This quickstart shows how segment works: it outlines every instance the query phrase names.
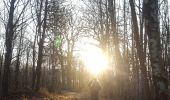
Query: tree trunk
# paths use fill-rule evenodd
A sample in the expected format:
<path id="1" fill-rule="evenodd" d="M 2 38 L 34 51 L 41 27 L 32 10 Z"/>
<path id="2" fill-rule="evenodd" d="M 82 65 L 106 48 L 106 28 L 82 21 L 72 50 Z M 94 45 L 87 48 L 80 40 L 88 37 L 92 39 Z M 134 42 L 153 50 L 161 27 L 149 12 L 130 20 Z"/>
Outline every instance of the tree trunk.
<path id="1" fill-rule="evenodd" d="M 32 56 L 33 54 L 32 62 L 33 60 L 32 73 L 32 89 L 36 88 L 35 87 L 35 81 L 36 77 L 35 70 L 35 60 L 36 54 L 35 45 L 36 43 L 37 31 L 36 34 L 34 38 L 34 43 L 32 49 L 33 49 L 33 53 Z"/>
<path id="2" fill-rule="evenodd" d="M 163 60 L 161 55 L 162 53 L 161 49 L 160 36 L 158 12 L 159 12 L 158 1 L 159 0 L 144 0 L 144 11 L 145 25 L 145 29 L 148 36 L 149 49 L 150 59 L 152 70 L 153 83 L 155 88 L 155 100 L 168 100 L 168 84 L 167 73 L 164 66 L 163 65 Z"/>
<path id="3" fill-rule="evenodd" d="M 71 73 L 72 67 L 71 59 L 71 55 L 70 51 L 68 51 L 67 56 L 67 85 L 68 89 L 71 89 L 72 83 L 72 77 Z"/>
<path id="4" fill-rule="evenodd" d="M 28 75 L 29 69 L 28 71 L 29 61 L 29 55 L 30 51 L 28 46 L 27 48 L 26 58 L 26 62 L 25 72 L 24 76 L 25 74 L 24 84 L 25 82 L 24 87 L 26 87 L 27 89 L 29 81 L 28 80 Z"/>
<path id="5" fill-rule="evenodd" d="M 13 28 L 14 30 L 14 25 L 13 20 L 15 7 L 14 3 L 15 5 L 16 0 L 11 0 L 10 4 L 9 17 L 6 31 L 6 35 L 5 44 L 6 48 L 4 65 L 3 75 L 2 84 L 2 96 L 5 97 L 7 96 L 8 92 L 9 79 L 10 71 L 10 66 L 12 58 L 13 46 L 12 48 L 13 40 L 14 31 Z"/>
<path id="6" fill-rule="evenodd" d="M 19 81 L 19 76 L 20 62 L 20 50 L 18 50 L 17 58 L 16 62 L 15 75 L 15 89 L 17 90 L 18 89 Z"/>
<path id="7" fill-rule="evenodd" d="M 137 54 L 139 59 L 140 64 L 141 74 L 142 88 L 141 87 L 142 91 L 143 89 L 142 94 L 144 94 L 143 99 L 148 100 L 150 100 L 150 94 L 149 85 L 147 77 L 147 71 L 145 63 L 146 62 L 144 57 L 143 46 L 142 44 L 144 43 L 140 43 L 143 41 L 140 41 L 139 35 L 139 31 L 138 26 L 136 14 L 135 7 L 133 0 L 129 0 L 131 8 L 132 21 L 133 29 L 132 28 L 134 35 L 134 39 L 136 43 Z"/>
<path id="8" fill-rule="evenodd" d="M 37 77 L 36 86 L 36 90 L 37 92 L 40 88 L 40 84 L 41 74 L 41 68 L 43 57 L 43 48 L 45 47 L 43 47 L 45 35 L 46 27 L 47 16 L 47 12 L 48 0 L 46 0 L 45 3 L 45 8 L 44 17 L 43 30 L 42 35 L 40 39 L 38 53 L 37 70 L 36 68 L 36 72 Z M 43 2 L 42 0 L 41 2 Z M 39 28 L 41 28 L 40 26 Z"/>
<path id="9" fill-rule="evenodd" d="M 15 74 L 15 88 L 17 91 L 18 88 L 19 82 L 19 78 L 20 64 L 20 59 L 21 51 L 23 43 L 23 34 L 24 36 L 23 31 L 23 27 L 21 27 L 21 34 L 19 42 L 18 51 L 16 63 Z M 23 21 L 22 20 L 22 22 L 23 22 Z"/>

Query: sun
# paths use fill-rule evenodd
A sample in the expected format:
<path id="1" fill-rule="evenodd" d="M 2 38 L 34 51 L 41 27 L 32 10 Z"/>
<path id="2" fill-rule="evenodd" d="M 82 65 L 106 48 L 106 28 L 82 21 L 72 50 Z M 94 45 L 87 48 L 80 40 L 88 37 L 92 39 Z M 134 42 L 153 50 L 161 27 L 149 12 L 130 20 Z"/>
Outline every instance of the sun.
<path id="1" fill-rule="evenodd" d="M 107 70 L 108 64 L 108 59 L 104 54 L 101 49 L 95 46 L 87 46 L 86 49 L 83 50 L 81 54 L 83 62 L 84 62 L 85 66 L 89 72 L 93 74 L 93 75 L 97 75 L 104 71 L 106 68 Z"/>

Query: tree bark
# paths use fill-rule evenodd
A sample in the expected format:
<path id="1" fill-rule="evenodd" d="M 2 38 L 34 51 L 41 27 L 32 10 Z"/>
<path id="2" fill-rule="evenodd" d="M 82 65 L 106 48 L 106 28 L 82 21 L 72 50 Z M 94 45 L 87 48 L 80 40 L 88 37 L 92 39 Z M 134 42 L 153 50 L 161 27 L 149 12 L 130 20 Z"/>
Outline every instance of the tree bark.
<path id="1" fill-rule="evenodd" d="M 161 55 L 162 53 L 160 39 L 160 35 L 159 20 L 158 15 L 159 9 L 158 4 L 158 0 L 144 0 L 144 11 L 145 25 L 145 29 L 148 36 L 148 41 L 149 49 L 150 59 L 152 70 L 153 83 L 155 88 L 155 100 L 168 100 L 168 84 L 167 73 L 164 66 L 163 65 L 163 60 Z"/>
<path id="2" fill-rule="evenodd" d="M 35 81 L 36 77 L 35 70 L 35 60 L 36 54 L 35 45 L 36 43 L 37 31 L 36 34 L 34 38 L 34 41 L 32 49 L 33 49 L 33 53 L 32 56 L 33 54 L 32 62 L 33 60 L 32 73 L 32 89 L 36 88 L 35 87 Z"/>
<path id="3" fill-rule="evenodd" d="M 26 55 L 26 64 L 25 71 L 25 75 L 24 84 L 25 82 L 24 87 L 27 88 L 28 86 L 28 77 L 29 69 L 28 71 L 29 63 L 29 55 L 30 51 L 28 46 L 27 48 Z"/>
<path id="4" fill-rule="evenodd" d="M 4 65 L 3 75 L 2 84 L 2 97 L 6 97 L 8 93 L 9 78 L 10 72 L 10 66 L 12 58 L 13 47 L 12 46 L 13 42 L 14 30 L 14 25 L 13 20 L 14 16 L 15 4 L 16 0 L 11 0 L 10 4 L 9 17 L 6 31 L 6 35 L 5 44 L 6 48 Z"/>
<path id="5" fill-rule="evenodd" d="M 37 92 L 40 88 L 41 73 L 41 68 L 43 57 L 43 48 L 45 47 L 43 47 L 45 36 L 46 26 L 47 16 L 47 12 L 48 0 L 46 0 L 45 3 L 45 8 L 44 17 L 43 30 L 42 35 L 40 39 L 38 53 L 38 58 L 36 71 L 37 79 L 36 84 L 35 88 L 36 86 L 36 90 Z M 41 2 L 43 2 L 42 0 Z M 40 26 L 39 28 L 41 28 Z"/>
<path id="6" fill-rule="evenodd" d="M 18 51 L 16 63 L 15 74 L 15 88 L 17 91 L 19 83 L 19 79 L 20 65 L 20 61 L 21 51 L 23 43 L 23 36 L 24 38 L 23 34 L 24 36 L 23 29 L 23 25 L 21 28 L 21 34 L 19 42 Z M 22 21 L 23 23 L 23 18 Z"/>
<path id="7" fill-rule="evenodd" d="M 144 57 L 143 46 L 140 40 L 139 36 L 139 32 L 137 20 L 136 14 L 135 7 L 133 0 L 129 0 L 131 8 L 132 21 L 133 29 L 132 28 L 134 35 L 134 39 L 136 43 L 136 45 L 135 45 L 137 50 L 137 54 L 139 59 L 140 64 L 141 74 L 142 87 L 143 91 L 142 93 L 144 94 L 143 99 L 148 100 L 150 100 L 150 94 L 149 85 L 147 77 L 147 71 L 145 63 L 146 62 Z"/>

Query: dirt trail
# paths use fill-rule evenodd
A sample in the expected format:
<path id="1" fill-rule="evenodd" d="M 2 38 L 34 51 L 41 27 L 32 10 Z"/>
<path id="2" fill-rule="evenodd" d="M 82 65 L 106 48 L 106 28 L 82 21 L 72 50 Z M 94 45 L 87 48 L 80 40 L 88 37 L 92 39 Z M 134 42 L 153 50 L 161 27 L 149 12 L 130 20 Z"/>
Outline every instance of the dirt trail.
<path id="1" fill-rule="evenodd" d="M 66 92 L 68 93 L 64 93 L 64 95 L 72 97 L 76 100 L 90 100 L 90 97 L 88 93 L 86 92 L 79 92 L 81 93 L 73 92 Z"/>
<path id="2" fill-rule="evenodd" d="M 60 93 L 62 94 L 51 93 L 47 93 L 49 92 L 40 95 L 36 95 L 32 96 L 24 95 L 21 96 L 17 95 L 12 95 L 7 99 L 5 100 L 90 100 L 90 94 L 87 92 L 67 92 L 69 91 L 65 92 L 67 91 Z M 108 100 L 110 99 L 106 99 L 103 95 L 102 97 L 101 95 L 99 100 Z M 122 99 L 119 97 L 120 98 L 116 98 L 113 100 L 124 100 Z"/>

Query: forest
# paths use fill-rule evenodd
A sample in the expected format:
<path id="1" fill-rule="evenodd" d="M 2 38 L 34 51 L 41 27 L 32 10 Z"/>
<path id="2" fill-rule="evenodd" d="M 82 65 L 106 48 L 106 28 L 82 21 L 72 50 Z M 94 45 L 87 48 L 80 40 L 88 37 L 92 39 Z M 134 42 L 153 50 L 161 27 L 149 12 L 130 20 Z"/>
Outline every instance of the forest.
<path id="1" fill-rule="evenodd" d="M 0 0 L 0 100 L 169 100 L 170 98 L 170 8 L 170 0 Z"/>

